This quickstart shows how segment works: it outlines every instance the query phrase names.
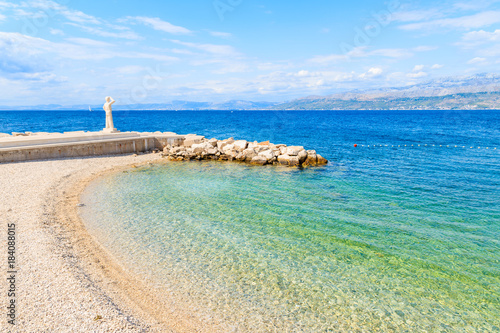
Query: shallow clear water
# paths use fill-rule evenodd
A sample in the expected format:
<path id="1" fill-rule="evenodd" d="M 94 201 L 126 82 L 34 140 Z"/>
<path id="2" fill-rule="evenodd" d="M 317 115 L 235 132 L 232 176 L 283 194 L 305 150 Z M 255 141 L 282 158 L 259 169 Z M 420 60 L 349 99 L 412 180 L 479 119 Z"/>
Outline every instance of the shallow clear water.
<path id="1" fill-rule="evenodd" d="M 329 166 L 302 170 L 270 167 L 253 167 L 232 163 L 195 162 L 148 166 L 104 177 L 91 185 L 84 195 L 81 213 L 91 233 L 101 242 L 132 272 L 145 277 L 158 291 L 158 296 L 171 300 L 174 307 L 188 310 L 204 321 L 238 328 L 242 331 L 356 331 L 500 332 L 500 111 L 350 112 L 209 112 L 141 112 L 117 113 L 115 124 L 122 130 L 158 130 L 200 134 L 221 139 L 230 137 L 290 144 L 303 144 L 330 159 Z M 93 115 L 61 112 L 21 113 L 0 112 L 0 132 L 30 130 L 26 125 L 36 118 L 36 130 L 40 131 L 98 129 L 102 119 Z"/>
<path id="2" fill-rule="evenodd" d="M 245 330 L 269 332 L 273 328 L 312 332 L 356 328 L 386 331 L 391 330 L 470 331 L 479 330 L 492 331 L 499 325 L 500 301 L 499 228 L 500 212 L 485 183 L 482 198 L 473 198 L 465 191 L 462 196 L 451 195 L 457 189 L 453 186 L 430 190 L 432 184 L 417 182 L 409 186 L 405 180 L 393 179 L 373 173 L 352 176 L 344 167 L 334 166 L 321 169 L 294 170 L 271 167 L 251 167 L 230 163 L 190 162 L 146 167 L 106 177 L 89 188 L 83 200 L 88 208 L 81 212 L 91 232 L 136 274 L 148 272 L 150 280 L 180 302 L 185 298 L 187 307 L 198 309 L 198 316 L 211 313 Z"/>
<path id="3" fill-rule="evenodd" d="M 341 153 L 347 154 L 326 167 L 301 170 L 271 167 L 253 167 L 231 163 L 203 162 L 183 162 L 143 167 L 103 178 L 87 189 L 82 214 L 90 230 L 121 261 L 133 272 L 146 275 L 159 291 L 207 321 L 221 320 L 244 331 L 350 331 L 357 329 L 368 331 L 438 331 L 451 332 L 498 331 L 500 326 L 500 170 L 498 150 L 439 146 L 408 140 L 408 147 L 343 147 Z M 446 140 L 463 140 L 455 133 L 446 133 Z M 498 138 L 485 137 L 483 143 L 494 144 Z M 325 144 L 333 146 L 335 140 L 326 138 Z"/>

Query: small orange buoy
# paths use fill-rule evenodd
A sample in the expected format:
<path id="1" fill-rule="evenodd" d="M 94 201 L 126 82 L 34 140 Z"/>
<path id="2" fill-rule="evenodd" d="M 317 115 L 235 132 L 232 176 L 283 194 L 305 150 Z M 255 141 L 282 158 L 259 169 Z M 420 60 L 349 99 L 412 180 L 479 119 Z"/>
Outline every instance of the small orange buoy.
<path id="1" fill-rule="evenodd" d="M 359 145 L 355 144 L 354 143 L 354 147 L 357 147 Z"/>

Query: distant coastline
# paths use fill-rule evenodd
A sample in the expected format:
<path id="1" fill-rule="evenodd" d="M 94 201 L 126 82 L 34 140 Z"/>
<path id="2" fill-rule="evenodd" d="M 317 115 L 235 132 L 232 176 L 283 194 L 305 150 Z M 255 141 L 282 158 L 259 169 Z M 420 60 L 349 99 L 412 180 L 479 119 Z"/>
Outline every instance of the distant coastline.
<path id="1" fill-rule="evenodd" d="M 165 104 L 138 104 L 122 106 L 117 106 L 115 111 L 233 111 L 269 111 L 322 110 L 500 110 L 500 92 L 494 92 L 463 93 L 440 96 L 414 97 L 403 97 L 397 98 L 383 97 L 371 99 L 359 98 L 345 99 L 325 97 L 311 97 L 278 104 L 274 103 L 260 103 L 244 101 L 232 101 L 221 104 L 215 103 L 198 103 L 182 101 L 183 105 Z M 0 111 L 88 111 L 87 107 L 79 105 L 73 106 L 51 105 L 38 105 L 34 106 L 16 107 L 0 106 Z M 90 107 L 99 111 L 98 106 L 91 105 Z"/>
<path id="2" fill-rule="evenodd" d="M 383 88 L 365 91 L 356 90 L 324 96 L 309 96 L 288 101 L 276 102 L 237 100 L 233 100 L 221 102 L 203 102 L 178 100 L 162 103 L 131 103 L 126 101 L 113 107 L 115 111 L 140 111 L 144 110 L 159 111 L 181 111 L 234 110 L 238 111 L 263 110 L 281 111 L 292 110 L 495 110 L 500 109 L 500 75 L 492 74 L 481 74 L 476 76 L 443 78 L 415 85 L 401 87 Z M 20 106 L 0 106 L 0 110 L 9 110 L 75 111 L 102 110 L 102 104 L 83 104 L 73 105 L 46 104 L 42 105 Z"/>

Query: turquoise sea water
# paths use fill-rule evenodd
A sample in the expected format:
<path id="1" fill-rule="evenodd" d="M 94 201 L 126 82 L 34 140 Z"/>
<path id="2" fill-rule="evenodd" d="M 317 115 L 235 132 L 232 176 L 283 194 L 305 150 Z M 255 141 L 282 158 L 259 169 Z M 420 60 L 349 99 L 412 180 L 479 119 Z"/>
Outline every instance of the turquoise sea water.
<path id="1" fill-rule="evenodd" d="M 465 122 L 447 122 L 440 111 L 420 116 L 405 113 L 403 121 L 391 113 L 368 114 L 364 119 L 344 114 L 324 113 L 325 121 L 314 125 L 313 116 L 303 112 L 294 127 L 309 144 L 332 161 L 327 167 L 303 169 L 255 167 L 232 163 L 202 162 L 182 162 L 142 167 L 102 178 L 87 189 L 82 201 L 87 205 L 80 211 L 90 231 L 133 273 L 147 276 L 148 281 L 158 289 L 158 295 L 208 322 L 252 332 L 287 331 L 323 332 L 331 331 L 404 332 L 500 332 L 500 206 L 499 112 L 492 112 L 488 115 L 467 114 Z M 350 135 L 359 136 L 358 148 L 339 142 Z M 349 133 L 339 123 L 349 123 L 349 117 L 358 126 Z"/>
<path id="2" fill-rule="evenodd" d="M 200 134 L 221 139 L 229 137 L 301 145 L 316 150 L 332 162 L 326 167 L 305 169 L 254 167 L 232 163 L 184 162 L 147 166 L 104 177 L 93 183 L 84 194 L 81 213 L 90 232 L 131 272 L 144 278 L 158 290 L 158 296 L 176 309 L 182 309 L 225 332 L 231 329 L 255 332 L 497 332 L 500 328 L 500 111 L 410 111 L 288 112 L 207 112 L 117 112 L 114 123 L 120 130 L 165 131 Z M 102 128 L 103 115 L 96 112 L 0 112 L 0 132 L 94 130 Z"/>

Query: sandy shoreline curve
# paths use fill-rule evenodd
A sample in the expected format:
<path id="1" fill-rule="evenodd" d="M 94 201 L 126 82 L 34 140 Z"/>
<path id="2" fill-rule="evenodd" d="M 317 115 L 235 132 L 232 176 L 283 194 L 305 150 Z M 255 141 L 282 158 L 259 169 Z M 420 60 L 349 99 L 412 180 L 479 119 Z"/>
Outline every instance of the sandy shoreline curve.
<path id="1" fill-rule="evenodd" d="M 16 302 L 16 325 L 12 326 L 3 318 L 0 327 L 13 332 L 179 332 L 209 332 L 216 331 L 187 312 L 160 301 L 153 291 L 137 277 L 131 276 L 87 231 L 78 214 L 78 205 L 81 194 L 90 182 L 104 175 L 148 163 L 168 163 L 157 154 L 143 154 L 138 156 L 128 155 L 36 161 L 7 164 L 0 164 L 0 177 L 2 200 L 0 212 L 2 219 L 2 232 L 7 236 L 7 223 L 15 223 L 17 235 L 17 263 L 18 268 Z M 1 308 L 7 307 L 8 297 L 1 297 Z M 2 278 L 1 289 L 7 291 L 7 282 Z M 6 252 L 6 242 L 1 242 L 0 251 Z M 6 263 L 2 262 L 2 272 L 7 271 Z"/>

